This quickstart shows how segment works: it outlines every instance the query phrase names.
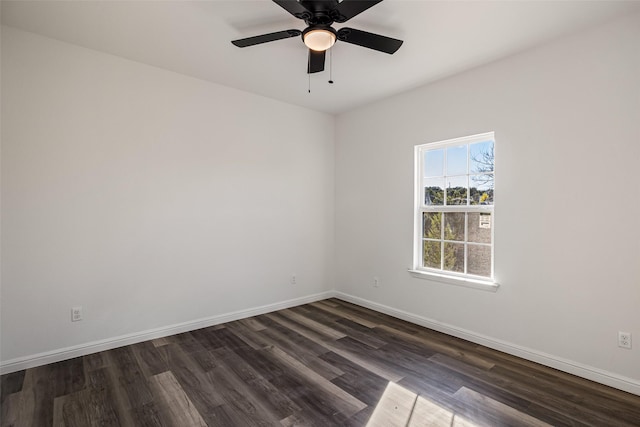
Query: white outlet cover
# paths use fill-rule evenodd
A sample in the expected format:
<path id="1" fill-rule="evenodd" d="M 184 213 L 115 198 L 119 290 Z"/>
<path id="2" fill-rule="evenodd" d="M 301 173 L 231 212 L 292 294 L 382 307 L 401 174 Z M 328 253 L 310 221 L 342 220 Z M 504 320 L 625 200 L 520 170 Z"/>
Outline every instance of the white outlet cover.
<path id="1" fill-rule="evenodd" d="M 622 348 L 631 349 L 632 347 L 632 338 L 631 333 L 627 332 L 622 332 L 621 330 L 618 334 L 618 346 Z"/>
<path id="2" fill-rule="evenodd" d="M 82 307 L 80 306 L 76 307 L 72 307 L 71 312 L 71 320 L 72 322 L 81 321 L 82 319 Z"/>

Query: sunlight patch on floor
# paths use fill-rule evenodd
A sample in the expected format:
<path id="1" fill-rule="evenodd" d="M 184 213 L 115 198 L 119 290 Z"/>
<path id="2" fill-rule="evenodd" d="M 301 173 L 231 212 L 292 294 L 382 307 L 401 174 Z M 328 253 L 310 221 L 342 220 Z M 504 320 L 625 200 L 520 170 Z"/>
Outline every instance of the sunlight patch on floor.
<path id="1" fill-rule="evenodd" d="M 415 406 L 408 424 L 409 427 L 428 426 L 464 427 L 477 427 L 477 425 L 444 408 L 421 396 L 418 396 Z"/>
<path id="2" fill-rule="evenodd" d="M 393 382 L 389 382 L 384 392 L 374 410 L 368 422 L 366 427 L 416 427 L 420 426 L 449 427 L 477 427 L 476 425 L 429 400 Z"/>

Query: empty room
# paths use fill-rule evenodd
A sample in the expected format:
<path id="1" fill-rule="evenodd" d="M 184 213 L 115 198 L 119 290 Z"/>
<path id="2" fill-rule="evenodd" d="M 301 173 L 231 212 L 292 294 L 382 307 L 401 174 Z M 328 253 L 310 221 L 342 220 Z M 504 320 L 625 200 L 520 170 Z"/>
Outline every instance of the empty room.
<path id="1" fill-rule="evenodd" d="M 258 0 L 133 0 L 59 1 L 1 0 L 0 170 L 0 426 L 381 426 L 640 426 L 640 200 L 635 170 L 640 160 L 640 1 Z"/>

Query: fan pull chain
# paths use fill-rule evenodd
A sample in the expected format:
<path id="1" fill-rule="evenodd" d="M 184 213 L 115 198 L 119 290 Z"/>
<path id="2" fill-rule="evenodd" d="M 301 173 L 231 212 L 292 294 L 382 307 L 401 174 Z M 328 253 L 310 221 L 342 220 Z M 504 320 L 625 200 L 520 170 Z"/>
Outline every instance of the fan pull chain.
<path id="1" fill-rule="evenodd" d="M 308 81 L 308 93 L 311 93 L 311 80 L 310 65 L 311 57 L 310 52 L 309 50 L 308 59 L 307 69 Z"/>
<path id="2" fill-rule="evenodd" d="M 329 59 L 329 67 L 330 77 L 328 81 L 329 84 L 333 84 L 334 82 L 332 78 L 332 67 L 333 63 L 332 56 L 333 49 L 330 49 L 329 52 L 330 52 Z"/>

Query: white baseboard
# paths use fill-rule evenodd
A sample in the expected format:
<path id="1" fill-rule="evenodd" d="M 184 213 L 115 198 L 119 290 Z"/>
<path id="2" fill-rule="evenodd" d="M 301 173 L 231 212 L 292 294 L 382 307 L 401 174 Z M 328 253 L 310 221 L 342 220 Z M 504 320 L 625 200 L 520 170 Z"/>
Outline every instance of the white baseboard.
<path id="1" fill-rule="evenodd" d="M 640 396 L 640 382 L 636 380 L 586 365 L 500 340 L 411 313 L 341 292 L 337 291 L 334 294 L 336 298 L 386 314 L 422 326 L 453 336 L 467 340 L 487 347 L 531 361 L 590 380 Z"/>
<path id="2" fill-rule="evenodd" d="M 334 297 L 425 327 L 544 365 L 640 396 L 640 383 L 636 380 L 572 361 L 490 337 L 368 300 L 338 291 L 331 290 L 324 292 L 257 307 L 251 308 L 139 332 L 87 343 L 0 362 L 0 374 L 4 374 L 56 362 L 154 339 L 168 336 L 275 311 Z"/>
<path id="3" fill-rule="evenodd" d="M 224 323 L 317 301 L 336 296 L 333 290 L 257 307 L 232 312 L 167 326 L 124 335 L 116 337 L 82 344 L 0 362 L 0 374 L 4 374 L 56 362 L 137 343 Z"/>

